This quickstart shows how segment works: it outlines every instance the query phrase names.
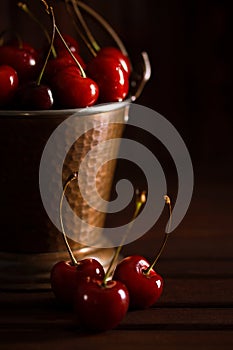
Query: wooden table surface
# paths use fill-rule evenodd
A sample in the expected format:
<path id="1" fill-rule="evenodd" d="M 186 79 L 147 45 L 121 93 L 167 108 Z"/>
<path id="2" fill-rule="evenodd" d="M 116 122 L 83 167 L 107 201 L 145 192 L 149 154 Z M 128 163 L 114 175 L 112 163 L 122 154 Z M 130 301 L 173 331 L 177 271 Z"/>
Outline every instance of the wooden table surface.
<path id="1" fill-rule="evenodd" d="M 183 221 L 171 236 L 167 247 L 157 265 L 156 269 L 165 279 L 164 292 L 160 300 L 154 307 L 147 310 L 135 311 L 130 311 L 120 325 L 115 329 L 104 333 L 94 334 L 83 333 L 74 325 L 70 311 L 58 307 L 51 292 L 47 290 L 43 291 L 19 292 L 2 291 L 0 295 L 0 348 L 5 350 L 32 349 L 92 349 L 96 348 L 115 349 L 196 349 L 233 349 L 233 262 L 232 207 L 231 203 L 232 189 L 231 177 L 226 178 L 223 174 L 219 181 L 213 180 L 207 176 L 196 184 L 192 202 L 188 212 Z M 162 235 L 160 230 L 163 222 L 160 227 L 153 229 L 140 239 L 124 247 L 123 255 L 138 253 L 152 259 L 154 252 L 159 245 Z"/>

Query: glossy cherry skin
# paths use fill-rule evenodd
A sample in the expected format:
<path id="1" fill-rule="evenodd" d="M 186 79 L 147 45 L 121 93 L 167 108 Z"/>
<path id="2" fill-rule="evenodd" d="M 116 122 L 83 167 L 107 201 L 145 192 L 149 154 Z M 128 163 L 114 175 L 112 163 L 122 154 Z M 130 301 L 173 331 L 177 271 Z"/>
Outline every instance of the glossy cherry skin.
<path id="1" fill-rule="evenodd" d="M 83 108 L 94 105 L 98 99 L 99 93 L 99 89 L 97 84 L 91 79 L 82 77 L 76 67 L 65 67 L 64 69 L 59 71 L 54 78 L 52 84 L 52 88 L 56 99 L 59 104 L 59 108 Z"/>
<path id="2" fill-rule="evenodd" d="M 143 309 L 148 308 L 154 304 L 160 298 L 163 288 L 163 278 L 152 269 L 148 275 L 145 274 L 145 270 L 150 266 L 149 262 L 143 257 L 138 255 L 135 255 L 124 258 L 116 267 L 113 277 L 116 280 L 120 281 L 125 284 L 128 289 L 130 297 L 130 309 Z"/>
<path id="3" fill-rule="evenodd" d="M 121 63 L 122 67 L 127 74 L 129 76 L 131 73 L 131 64 L 129 58 L 125 55 L 117 48 L 113 47 L 107 47 L 109 46 L 101 48 L 102 49 L 98 52 L 98 56 L 105 56 L 112 57 L 116 59 Z"/>
<path id="4" fill-rule="evenodd" d="M 16 71 L 11 67 L 7 65 L 1 65 L 0 68 L 0 107 L 5 106 L 12 100 L 16 90 L 17 90 L 18 84 L 18 76 Z"/>
<path id="5" fill-rule="evenodd" d="M 55 264 L 52 269 L 50 275 L 51 287 L 53 292 L 58 300 L 64 304 L 69 305 L 73 305 L 74 292 L 76 294 L 76 290 L 81 282 L 81 280 L 87 278 L 88 276 L 94 278 L 102 280 L 104 278 L 105 272 L 103 267 L 100 262 L 95 259 L 91 258 L 88 258 L 78 261 L 78 266 L 72 265 L 70 261 L 61 261 Z"/>
<path id="6" fill-rule="evenodd" d="M 102 55 L 98 56 L 98 55 L 88 63 L 86 70 L 88 75 L 98 84 L 100 92 L 100 102 L 116 102 L 123 101 L 127 96 L 129 89 L 129 83 L 128 76 L 117 59 L 110 57 Z"/>
<path id="7" fill-rule="evenodd" d="M 54 100 L 53 95 L 51 90 L 48 86 L 40 84 L 39 86 L 36 82 L 30 82 L 24 84 L 19 87 L 16 93 L 15 99 L 15 103 L 16 107 L 20 109 L 31 110 L 48 110 L 52 108 Z"/>
<path id="8" fill-rule="evenodd" d="M 7 45 L 16 47 L 17 48 L 23 49 L 33 54 L 33 55 L 37 56 L 38 54 L 37 50 L 27 42 L 23 41 L 19 41 L 15 39 L 13 39 L 6 43 Z"/>
<path id="9" fill-rule="evenodd" d="M 106 331 L 115 328 L 122 321 L 126 314 L 129 306 L 129 294 L 127 288 L 120 282 L 111 280 L 107 282 L 105 286 L 103 286 L 101 281 L 89 278 L 87 278 L 81 282 L 74 296 L 74 304 L 75 318 L 80 326 L 90 331 Z"/>
<path id="10" fill-rule="evenodd" d="M 54 77 L 56 77 L 57 73 L 65 68 L 70 66 L 74 67 L 74 69 L 78 70 L 79 74 L 81 75 L 80 69 L 74 60 L 68 52 L 63 52 L 61 55 L 49 60 L 46 67 L 44 80 L 47 82 L 51 83 L 52 82 Z M 81 65 L 84 70 L 85 68 L 85 64 L 80 55 L 76 53 L 74 55 L 78 61 Z"/>
<path id="11" fill-rule="evenodd" d="M 64 50 L 59 53 L 58 57 L 66 58 L 69 62 L 70 63 L 74 63 L 76 66 L 76 63 L 72 56 L 71 55 L 68 50 Z M 85 71 L 86 68 L 86 64 L 81 56 L 78 52 L 72 52 L 73 55 Z"/>
<path id="12" fill-rule="evenodd" d="M 63 37 L 67 45 L 73 53 L 74 52 L 79 52 L 79 45 L 77 41 L 71 36 L 68 34 L 62 34 Z M 57 34 L 55 37 L 54 43 L 54 47 L 58 55 L 63 51 L 67 51 L 67 50 L 64 44 L 61 39 Z"/>
<path id="13" fill-rule="evenodd" d="M 33 53 L 29 50 L 24 48 L 20 48 L 16 46 L 6 45 L 0 47 L 0 64 L 5 64 L 10 66 L 14 68 L 17 72 L 20 83 L 23 82 L 35 79 L 38 73 L 39 65 L 38 63 L 39 59 L 37 54 Z"/>
<path id="14" fill-rule="evenodd" d="M 57 73 L 67 67 L 72 67 L 78 71 L 81 76 L 81 73 L 78 67 L 74 62 L 75 61 L 71 60 L 65 56 L 61 57 L 59 57 L 49 60 L 46 67 L 43 79 L 46 82 L 50 84 L 52 84 L 54 78 L 56 78 Z"/>

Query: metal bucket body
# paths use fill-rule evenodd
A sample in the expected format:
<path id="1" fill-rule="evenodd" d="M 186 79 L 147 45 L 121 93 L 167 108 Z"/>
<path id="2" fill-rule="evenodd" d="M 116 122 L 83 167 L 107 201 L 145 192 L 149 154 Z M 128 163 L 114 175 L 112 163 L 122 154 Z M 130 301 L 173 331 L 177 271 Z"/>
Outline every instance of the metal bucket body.
<path id="1" fill-rule="evenodd" d="M 113 138 L 121 138 L 128 114 L 129 102 L 125 102 L 102 105 L 86 109 L 59 111 L 25 112 L 1 111 L 0 118 L 1 193 L 0 200 L 1 220 L 0 261 L 0 271 L 1 287 L 17 287 L 36 288 L 48 284 L 48 274 L 52 265 L 60 259 L 69 259 L 66 250 L 61 233 L 49 218 L 42 202 L 39 184 L 39 170 L 41 158 L 47 142 L 51 135 L 61 124 L 71 116 L 75 115 L 75 126 L 71 133 L 80 132 L 80 127 L 88 130 L 70 146 L 70 140 L 69 127 L 62 135 L 62 147 L 67 145 L 68 151 L 62 168 L 61 181 L 65 182 L 74 171 L 78 171 L 80 164 L 87 153 L 100 143 Z M 72 183 L 67 190 L 66 197 L 72 209 L 80 217 L 94 227 L 103 227 L 105 219 L 105 213 L 93 210 L 83 199 L 76 184 Z M 116 160 L 103 164 L 97 175 L 96 180 L 96 188 L 100 195 L 107 201 L 110 195 Z M 86 247 L 76 241 L 70 240 L 71 247 L 77 257 L 94 256 L 106 266 L 112 257 L 113 249 L 107 249 L 103 250 Z M 85 188 L 92 193 L 92 173 L 95 168 L 95 163 L 101 161 L 102 155 L 107 153 L 113 158 L 117 158 L 117 149 L 103 148 L 103 153 L 97 152 L 91 159 L 85 171 Z M 78 227 L 73 222 L 67 221 L 64 213 L 64 223 L 69 231 L 76 231 L 83 235 L 95 234 L 95 232 L 82 232 L 82 226 Z M 59 202 L 57 198 L 61 194 L 54 191 L 51 195 L 51 208 Z M 55 160 L 50 180 L 54 187 L 54 176 L 58 170 Z M 55 149 L 57 159 L 60 153 L 60 143 L 58 142 Z M 17 275 L 14 281 L 12 272 L 17 269 Z"/>

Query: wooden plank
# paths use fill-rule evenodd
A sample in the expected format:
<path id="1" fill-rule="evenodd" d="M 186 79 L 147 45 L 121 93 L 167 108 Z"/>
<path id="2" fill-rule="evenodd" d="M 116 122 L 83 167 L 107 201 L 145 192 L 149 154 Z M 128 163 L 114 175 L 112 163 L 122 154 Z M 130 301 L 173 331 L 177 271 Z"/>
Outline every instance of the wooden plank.
<path id="1" fill-rule="evenodd" d="M 197 307 L 233 307 L 233 279 L 211 278 L 172 278 L 164 276 L 164 290 L 159 302 L 159 306 L 182 307 Z M 1 315 L 25 308 L 25 310 L 36 309 L 47 310 L 56 310 L 56 304 L 52 292 L 32 292 L 10 293 L 11 292 L 0 293 L 0 303 Z"/>
<path id="2" fill-rule="evenodd" d="M 233 259 L 228 259 L 224 258 L 220 259 L 213 258 L 199 259 L 178 259 L 166 258 L 162 258 L 157 264 L 156 269 L 158 271 L 166 277 L 172 277 L 188 279 L 193 278 L 207 278 L 214 279 L 212 278 L 221 279 L 233 279 Z"/>
<path id="3" fill-rule="evenodd" d="M 122 323 L 121 327 L 128 329 L 191 329 L 233 329 L 233 307 L 219 307 L 221 306 L 212 307 L 193 305 L 187 300 L 187 304 L 183 303 L 183 307 L 179 307 L 179 303 L 164 303 L 162 298 L 160 302 L 156 306 L 147 310 L 131 311 L 128 312 L 125 319 Z M 22 294 L 22 298 L 5 298 L 5 302 L 2 301 L 1 310 L 0 328 L 17 330 L 18 329 L 39 329 L 44 330 L 48 328 L 60 330 L 64 327 L 73 327 L 73 315 L 72 310 L 59 307 L 48 292 L 43 295 L 39 294 L 38 297 L 30 295 Z"/>
<path id="4" fill-rule="evenodd" d="M 72 349 L 92 350 L 102 348 L 100 349 L 143 350 L 153 350 L 157 348 L 161 350 L 173 350 L 177 349 L 200 350 L 217 350 L 221 349 L 228 350 L 232 350 L 233 344 L 233 333 L 228 331 L 218 332 L 220 331 L 200 331 L 196 330 L 192 331 L 145 331 L 143 330 L 139 332 L 132 330 L 127 331 L 115 330 L 97 334 L 85 334 L 74 331 L 66 330 L 60 332 L 56 332 L 48 328 L 45 332 L 24 332 L 21 330 L 13 334 L 10 332 L 0 332 L 1 340 L 1 349 L 6 350 L 51 350 L 52 347 L 57 350 Z"/>
<path id="5" fill-rule="evenodd" d="M 150 308 L 150 309 L 138 311 L 129 311 L 119 327 L 120 329 L 157 330 L 195 330 L 233 330 L 233 309 L 221 308 L 181 308 Z"/>
<path id="6" fill-rule="evenodd" d="M 160 305 L 182 307 L 182 306 L 199 307 L 233 307 L 233 280 L 229 279 L 213 278 L 214 279 L 196 278 L 191 279 L 189 278 L 165 278 L 164 290 L 160 300 Z"/>

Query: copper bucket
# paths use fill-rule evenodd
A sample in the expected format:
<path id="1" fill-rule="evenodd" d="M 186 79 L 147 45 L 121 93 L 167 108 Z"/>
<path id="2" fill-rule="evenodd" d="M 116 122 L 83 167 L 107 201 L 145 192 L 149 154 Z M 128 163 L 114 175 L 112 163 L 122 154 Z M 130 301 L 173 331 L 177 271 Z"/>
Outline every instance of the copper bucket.
<path id="1" fill-rule="evenodd" d="M 145 52 L 143 57 L 144 69 L 135 93 L 127 101 L 100 105 L 85 109 L 52 111 L 0 111 L 0 132 L 1 184 L 0 208 L 1 222 L 0 261 L 0 289 L 31 289 L 50 288 L 49 277 L 50 270 L 54 263 L 60 260 L 69 258 L 60 230 L 50 219 L 42 201 L 39 183 L 39 173 L 41 158 L 48 140 L 57 128 L 75 114 L 75 126 L 73 132 L 80 130 L 80 120 L 88 131 L 82 135 L 70 146 L 70 137 L 68 128 L 62 136 L 62 144 L 57 143 L 55 153 L 57 158 L 64 147 L 68 149 L 62 168 L 62 178 L 63 184 L 73 172 L 77 171 L 85 155 L 95 146 L 107 140 L 115 138 L 121 138 L 127 118 L 130 102 L 135 100 L 141 92 L 145 83 L 149 78 L 150 66 Z M 71 185 L 67 192 L 70 205 L 77 215 L 80 216 L 94 227 L 103 227 L 106 214 L 102 212 L 94 211 L 83 201 L 75 185 Z M 77 259 L 91 256 L 99 260 L 105 268 L 109 265 L 114 253 L 114 248 L 91 248 L 71 239 L 69 243 Z M 112 160 L 103 165 L 96 178 L 96 187 L 101 197 L 108 201 L 115 169 L 116 161 Z M 98 153 L 92 160 L 92 166 L 85 170 L 85 186 L 90 189 L 89 182 L 91 176 L 92 168 L 102 155 Z M 64 216 L 65 226 L 71 231 L 79 231 L 82 235 L 96 234 L 88 232 L 83 232 L 83 228 L 74 226 L 73 222 L 66 221 Z M 53 185 L 58 169 L 55 161 L 53 171 L 49 173 L 48 181 Z M 109 148 L 103 150 L 117 160 L 117 147 L 113 149 Z M 57 193 L 53 190 L 50 200 L 51 207 L 57 203 Z"/>

